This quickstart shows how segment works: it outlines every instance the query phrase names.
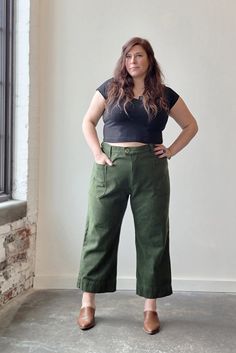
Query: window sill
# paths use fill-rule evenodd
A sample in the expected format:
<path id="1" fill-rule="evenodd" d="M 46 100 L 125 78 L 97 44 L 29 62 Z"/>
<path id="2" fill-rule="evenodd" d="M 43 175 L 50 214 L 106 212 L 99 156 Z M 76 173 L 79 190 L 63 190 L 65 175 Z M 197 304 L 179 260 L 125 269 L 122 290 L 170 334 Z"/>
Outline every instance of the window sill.
<path id="1" fill-rule="evenodd" d="M 0 203 L 0 226 L 20 219 L 26 216 L 27 212 L 27 201 L 26 201 L 11 200 Z"/>

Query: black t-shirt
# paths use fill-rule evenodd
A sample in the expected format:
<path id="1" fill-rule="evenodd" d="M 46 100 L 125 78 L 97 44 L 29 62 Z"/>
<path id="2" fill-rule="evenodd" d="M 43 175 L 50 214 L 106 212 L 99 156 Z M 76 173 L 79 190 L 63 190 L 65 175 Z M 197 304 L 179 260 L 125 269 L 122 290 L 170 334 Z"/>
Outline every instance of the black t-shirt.
<path id="1" fill-rule="evenodd" d="M 163 142 L 162 133 L 166 125 L 168 118 L 168 113 L 163 109 L 158 112 L 156 117 L 150 120 L 146 111 L 143 106 L 142 97 L 136 98 L 127 104 L 126 108 L 128 116 L 122 107 L 115 106 L 111 111 L 106 109 L 103 113 L 103 120 L 104 124 L 103 131 L 103 142 L 138 142 L 154 144 L 158 144 Z M 174 90 L 169 87 L 165 86 L 165 94 L 168 104 L 170 110 L 179 98 L 179 96 Z M 107 99 L 107 91 L 109 83 L 114 79 L 110 78 L 97 88 L 104 98 Z"/>

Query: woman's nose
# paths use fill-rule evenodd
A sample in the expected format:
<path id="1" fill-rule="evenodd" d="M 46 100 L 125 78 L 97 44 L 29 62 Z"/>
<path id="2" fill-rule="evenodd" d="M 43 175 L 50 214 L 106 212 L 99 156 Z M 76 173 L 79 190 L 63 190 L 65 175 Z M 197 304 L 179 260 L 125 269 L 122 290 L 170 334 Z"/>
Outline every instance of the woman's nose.
<path id="1" fill-rule="evenodd" d="M 131 56 L 131 63 L 135 62 L 136 57 L 135 56 Z"/>

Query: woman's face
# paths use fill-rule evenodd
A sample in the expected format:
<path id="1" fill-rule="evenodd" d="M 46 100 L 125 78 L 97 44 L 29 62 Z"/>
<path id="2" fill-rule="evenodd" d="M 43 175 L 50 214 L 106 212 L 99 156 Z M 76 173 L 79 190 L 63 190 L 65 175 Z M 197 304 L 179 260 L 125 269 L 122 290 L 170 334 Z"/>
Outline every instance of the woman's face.
<path id="1" fill-rule="evenodd" d="M 126 69 L 132 78 L 145 78 L 149 66 L 149 62 L 148 57 L 146 52 L 141 45 L 134 45 L 126 55 L 125 62 Z"/>

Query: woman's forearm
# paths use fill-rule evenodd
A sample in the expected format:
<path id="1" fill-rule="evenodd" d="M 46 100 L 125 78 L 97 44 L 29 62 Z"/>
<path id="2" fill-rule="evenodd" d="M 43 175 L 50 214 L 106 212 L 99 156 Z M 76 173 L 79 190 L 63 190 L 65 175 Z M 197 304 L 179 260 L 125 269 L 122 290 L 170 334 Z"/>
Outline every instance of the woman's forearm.
<path id="1" fill-rule="evenodd" d="M 196 134 L 198 130 L 198 126 L 196 122 L 194 122 L 182 130 L 182 131 L 175 141 L 170 145 L 168 149 L 170 150 L 171 154 L 171 156 L 174 156 L 186 146 Z"/>
<path id="2" fill-rule="evenodd" d="M 94 156 L 95 157 L 102 153 L 102 152 L 96 129 L 95 125 L 92 122 L 88 121 L 84 121 L 82 125 L 82 130 L 85 137 L 86 141 L 90 148 Z"/>

